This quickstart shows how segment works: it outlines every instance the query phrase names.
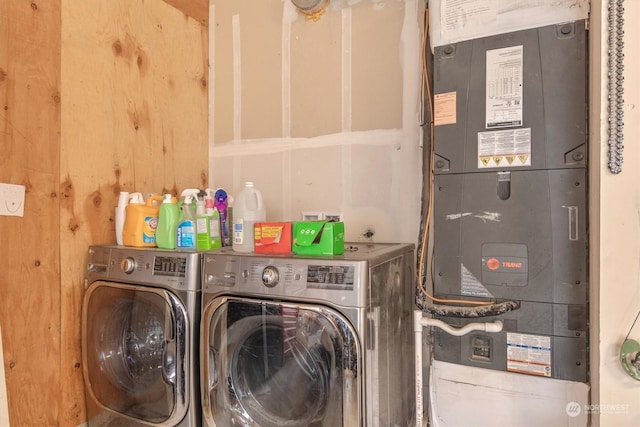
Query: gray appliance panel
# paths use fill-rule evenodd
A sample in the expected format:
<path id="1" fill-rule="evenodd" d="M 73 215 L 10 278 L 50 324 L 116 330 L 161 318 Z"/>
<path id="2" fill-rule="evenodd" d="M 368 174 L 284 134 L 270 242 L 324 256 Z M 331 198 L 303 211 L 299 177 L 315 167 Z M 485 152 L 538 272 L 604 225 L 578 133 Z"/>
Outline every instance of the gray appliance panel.
<path id="1" fill-rule="evenodd" d="M 559 170 L 513 171 L 510 175 L 510 197 L 503 201 L 497 196 L 498 176 L 496 172 L 469 174 L 441 175 L 435 177 L 434 249 L 434 289 L 437 296 L 483 297 L 567 304 L 585 304 L 587 299 L 587 234 L 586 218 L 585 171 L 581 169 L 563 169 Z"/>
<path id="2" fill-rule="evenodd" d="M 438 360 L 470 366 L 498 370 L 519 372 L 512 366 L 509 370 L 508 353 L 508 333 L 518 336 L 532 337 L 539 340 L 548 340 L 550 350 L 539 351 L 537 355 L 532 351 L 532 359 L 549 356 L 549 368 L 548 377 L 574 381 L 586 382 L 588 378 L 588 368 L 587 323 L 588 311 L 586 305 L 573 305 L 530 303 L 523 303 L 520 309 L 497 317 L 483 318 L 483 321 L 501 320 L 505 324 L 501 333 L 486 333 L 478 331 L 459 337 L 448 334 L 439 329 L 435 329 L 434 358 Z M 462 319 L 442 318 L 450 324 L 459 328 L 478 319 Z M 535 368 L 528 372 L 526 367 L 524 374 L 535 372 Z"/>
<path id="3" fill-rule="evenodd" d="M 485 113 L 486 103 L 486 52 L 490 50 L 523 45 L 522 106 L 522 125 L 515 128 L 531 128 L 531 166 L 519 167 L 526 169 L 545 169 L 571 167 L 586 167 L 587 120 L 586 107 L 588 103 L 587 80 L 587 40 L 584 20 L 569 23 L 509 33 L 437 47 L 434 59 L 434 94 L 455 93 L 457 98 L 456 107 L 456 123 L 435 126 L 435 150 L 436 154 L 435 173 L 454 173 L 473 172 L 478 170 L 478 133 L 497 129 L 486 129 Z"/>
<path id="4" fill-rule="evenodd" d="M 369 279 L 376 266 L 387 263 L 394 259 L 413 257 L 413 244 L 365 244 L 353 243 L 344 245 L 347 249 L 344 255 L 329 257 L 302 257 L 236 253 L 229 250 L 205 253 L 203 264 L 203 294 L 217 295 L 222 294 L 260 296 L 275 299 L 295 299 L 301 301 L 312 301 L 344 307 L 368 307 L 377 294 Z M 277 279 L 270 284 L 265 284 L 264 274 L 270 274 Z"/>
<path id="5" fill-rule="evenodd" d="M 434 329 L 434 356 L 437 360 L 477 367 L 579 381 L 588 380 L 587 237 L 586 171 L 588 83 L 587 74 L 587 34 L 584 20 L 475 39 L 436 48 L 434 59 L 434 93 L 455 100 L 455 121 L 435 126 L 434 203 L 434 292 L 437 297 L 460 299 L 513 299 L 521 302 L 520 309 L 481 321 L 502 320 L 504 331 L 494 334 L 474 332 L 459 338 Z M 521 99 L 521 115 L 508 116 L 504 124 L 488 124 L 489 84 L 497 70 L 488 59 L 511 48 L 513 59 L 522 60 Z M 479 150 L 493 148 L 483 140 L 491 135 L 497 138 L 507 134 L 487 134 L 510 130 L 530 132 L 530 140 L 524 139 L 530 165 L 514 166 L 519 163 L 503 156 L 500 169 L 487 157 L 479 158 Z M 446 317 L 441 320 L 458 327 L 478 320 Z M 495 150 L 503 149 L 496 143 Z"/>

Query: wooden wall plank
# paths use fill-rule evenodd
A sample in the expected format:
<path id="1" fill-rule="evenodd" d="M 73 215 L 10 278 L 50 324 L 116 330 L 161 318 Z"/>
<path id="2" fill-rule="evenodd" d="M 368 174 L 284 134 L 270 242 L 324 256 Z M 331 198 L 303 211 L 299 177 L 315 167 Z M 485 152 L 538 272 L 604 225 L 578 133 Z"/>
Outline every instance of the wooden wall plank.
<path id="1" fill-rule="evenodd" d="M 208 184 L 208 30 L 197 21 L 186 18 L 181 11 L 161 1 L 100 0 L 64 3 L 62 13 L 62 82 L 63 100 L 60 183 L 62 196 L 60 216 L 62 312 L 63 336 L 63 377 L 71 379 L 62 386 L 69 396 L 65 401 L 67 413 L 74 416 L 76 398 L 83 393 L 82 382 L 73 380 L 81 360 L 79 336 L 84 263 L 87 245 L 115 243 L 114 211 L 119 191 L 178 194 L 183 188 L 204 187 Z M 83 411 L 79 419 L 87 416 Z"/>
<path id="2" fill-rule="evenodd" d="M 46 2 L 22 1 L 0 1 L 0 181 L 27 186 L 24 217 L 0 217 L 0 257 L 9 268 L 0 269 L 0 312 L 10 421 L 12 425 L 78 426 L 86 420 L 80 346 L 80 319 L 85 255 L 88 244 L 115 243 L 113 213 L 119 191 L 177 192 L 186 187 L 204 187 L 208 182 L 207 63 L 208 29 L 165 2 L 133 2 L 129 0 L 66 2 L 51 0 Z"/>
<path id="3" fill-rule="evenodd" d="M 10 422 L 16 426 L 58 424 L 60 409 L 57 397 L 60 384 L 60 324 L 59 203 L 58 191 L 60 132 L 60 0 L 46 2 L 0 1 L 0 182 L 26 185 L 24 217 L 0 217 L 0 256 L 4 266 L 0 271 L 0 322 L 3 334 L 4 363 L 7 385 Z"/>

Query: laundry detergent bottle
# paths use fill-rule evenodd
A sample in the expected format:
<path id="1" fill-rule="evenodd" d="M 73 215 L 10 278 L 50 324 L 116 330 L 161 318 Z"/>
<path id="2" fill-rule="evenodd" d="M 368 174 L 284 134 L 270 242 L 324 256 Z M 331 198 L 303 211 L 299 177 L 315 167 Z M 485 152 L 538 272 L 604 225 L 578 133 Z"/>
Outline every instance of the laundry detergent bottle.
<path id="1" fill-rule="evenodd" d="M 156 231 L 156 243 L 158 248 L 167 249 L 175 249 L 177 246 L 176 239 L 177 227 L 181 217 L 181 213 L 176 200 L 171 194 L 165 194 L 162 204 L 160 205 L 159 212 L 158 227 Z"/>
<path id="2" fill-rule="evenodd" d="M 266 211 L 263 202 L 261 192 L 255 187 L 253 182 L 245 182 L 245 187 L 240 192 L 234 200 L 233 215 L 233 241 L 232 246 L 234 251 L 239 252 L 254 252 L 254 224 L 257 222 L 262 222 L 266 221 Z"/>
<path id="3" fill-rule="evenodd" d="M 156 232 L 158 221 L 159 206 L 162 200 L 161 196 L 150 196 L 145 203 L 142 194 L 138 193 L 134 193 L 130 195 L 130 201 L 125 210 L 125 220 L 123 232 L 123 242 L 125 246 L 144 247 L 156 247 Z"/>
<path id="4" fill-rule="evenodd" d="M 129 203 L 130 193 L 124 191 L 119 193 L 118 204 L 115 209 L 115 227 L 116 241 L 118 245 L 124 245 L 123 236 L 124 226 L 126 214 L 125 211 L 126 207 Z"/>

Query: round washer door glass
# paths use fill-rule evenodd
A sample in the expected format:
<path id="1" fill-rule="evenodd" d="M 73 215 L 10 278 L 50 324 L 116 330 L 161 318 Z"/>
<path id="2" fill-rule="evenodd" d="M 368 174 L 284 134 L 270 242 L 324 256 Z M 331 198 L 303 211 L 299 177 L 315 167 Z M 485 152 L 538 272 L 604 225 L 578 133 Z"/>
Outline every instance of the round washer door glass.
<path id="1" fill-rule="evenodd" d="M 91 395 L 100 406 L 129 417 L 151 423 L 159 423 L 182 418 L 185 409 L 178 402 L 184 386 L 184 364 L 185 344 L 181 337 L 186 335 L 178 329 L 186 327 L 186 317 L 184 308 L 176 304 L 166 291 L 97 282 L 90 287 L 87 293 L 83 310 L 83 352 L 86 383 Z"/>
<path id="2" fill-rule="evenodd" d="M 339 426 L 344 422 L 343 412 L 357 411 L 357 401 L 358 343 L 355 333 L 346 320 L 336 312 L 323 307 L 269 302 L 226 297 L 216 300 L 205 309 L 204 344 L 209 354 L 203 372 L 204 415 L 212 425 L 221 426 L 245 425 L 267 427 Z"/>

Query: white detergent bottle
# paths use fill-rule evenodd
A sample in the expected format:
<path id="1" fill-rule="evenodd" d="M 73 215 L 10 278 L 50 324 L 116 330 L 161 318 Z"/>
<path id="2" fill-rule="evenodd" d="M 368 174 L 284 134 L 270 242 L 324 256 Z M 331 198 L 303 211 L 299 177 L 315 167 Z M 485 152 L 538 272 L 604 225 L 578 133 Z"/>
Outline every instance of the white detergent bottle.
<path id="1" fill-rule="evenodd" d="M 119 195 L 118 203 L 115 209 L 115 227 L 116 241 L 118 245 L 123 245 L 123 232 L 126 214 L 125 209 L 129 202 L 130 193 L 122 191 Z"/>
<path id="2" fill-rule="evenodd" d="M 262 196 L 260 191 L 256 189 L 253 182 L 245 182 L 244 189 L 234 198 L 233 217 L 233 239 L 232 246 L 234 251 L 247 253 L 254 251 L 254 223 L 266 221 L 266 211 L 263 202 Z"/>

